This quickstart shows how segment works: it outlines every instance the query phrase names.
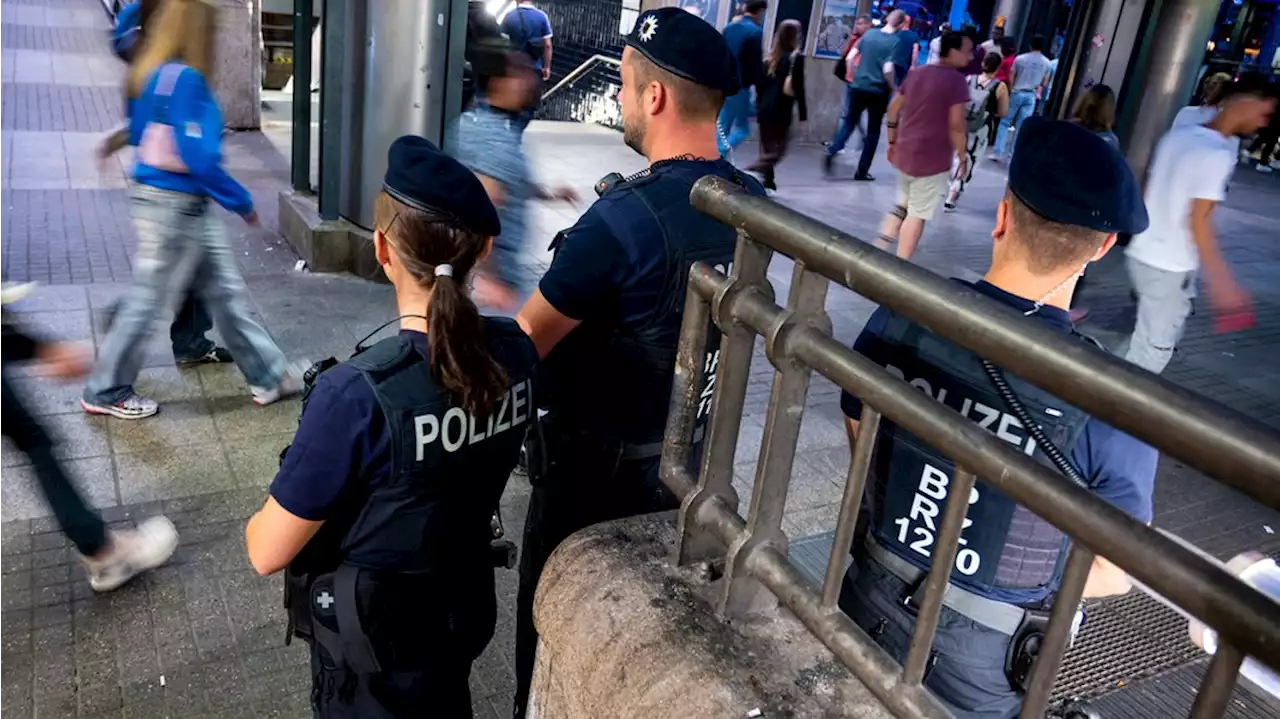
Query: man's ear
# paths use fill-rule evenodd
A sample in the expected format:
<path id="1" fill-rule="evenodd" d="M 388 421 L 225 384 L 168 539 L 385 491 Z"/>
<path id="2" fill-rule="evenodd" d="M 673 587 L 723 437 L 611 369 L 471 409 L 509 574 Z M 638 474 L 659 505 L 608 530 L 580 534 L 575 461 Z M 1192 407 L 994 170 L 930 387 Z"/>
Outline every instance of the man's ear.
<path id="1" fill-rule="evenodd" d="M 662 112 L 672 100 L 667 87 L 656 81 L 648 83 L 646 90 L 642 95 L 643 108 L 648 115 L 656 115 Z"/>
<path id="2" fill-rule="evenodd" d="M 1001 241 L 1008 230 L 1009 214 L 1009 203 L 1008 199 L 1002 199 L 997 207 L 996 214 L 996 224 L 992 232 L 992 237 L 994 241 Z"/>
<path id="3" fill-rule="evenodd" d="M 484 247 L 478 257 L 475 264 L 478 265 L 488 258 L 492 250 L 493 244 L 493 238 L 490 237 L 485 239 Z"/>
<path id="4" fill-rule="evenodd" d="M 1097 251 L 1091 259 L 1090 262 L 1096 262 L 1102 259 L 1115 245 L 1117 241 L 1118 235 L 1114 233 L 1108 235 Z"/>

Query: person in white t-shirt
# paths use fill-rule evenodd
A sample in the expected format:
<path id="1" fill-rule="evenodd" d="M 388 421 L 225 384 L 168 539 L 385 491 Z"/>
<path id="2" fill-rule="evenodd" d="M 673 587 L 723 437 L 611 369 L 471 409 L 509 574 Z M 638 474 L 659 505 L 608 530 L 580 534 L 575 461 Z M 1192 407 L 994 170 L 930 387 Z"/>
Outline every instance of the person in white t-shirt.
<path id="1" fill-rule="evenodd" d="M 1234 84 L 1227 88 L 1217 114 L 1206 124 L 1175 127 L 1160 140 L 1153 155 L 1145 195 L 1151 226 L 1133 238 L 1127 250 L 1127 266 L 1138 300 L 1137 322 L 1124 354 L 1126 360 L 1159 374 L 1170 360 L 1191 309 L 1197 274 L 1203 272 L 1210 304 L 1220 329 L 1251 324 L 1251 298 L 1236 282 L 1222 254 L 1213 229 L 1212 212 L 1224 197 L 1226 182 L 1236 164 L 1237 136 L 1254 133 L 1268 122 L 1277 101 Z"/>
<path id="2" fill-rule="evenodd" d="M 1201 85 L 1201 104 L 1186 106 L 1179 110 L 1174 119 L 1171 127 L 1175 128 L 1191 125 L 1203 125 L 1213 120 L 1217 114 L 1225 92 L 1233 81 L 1230 75 L 1226 73 L 1215 73 L 1204 78 Z M 1241 143 L 1241 138 L 1231 138 L 1238 156 Z"/>
<path id="3" fill-rule="evenodd" d="M 927 64 L 932 65 L 940 64 L 941 60 L 941 40 L 942 36 L 953 31 L 950 22 L 944 22 L 939 27 L 938 34 L 929 42 Z"/>

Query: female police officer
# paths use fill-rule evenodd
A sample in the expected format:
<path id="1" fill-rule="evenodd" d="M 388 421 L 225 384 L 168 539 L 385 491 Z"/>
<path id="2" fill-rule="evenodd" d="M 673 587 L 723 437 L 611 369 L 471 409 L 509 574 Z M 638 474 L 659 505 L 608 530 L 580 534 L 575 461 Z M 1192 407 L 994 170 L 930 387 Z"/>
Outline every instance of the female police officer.
<path id="1" fill-rule="evenodd" d="M 533 345 L 512 320 L 481 317 L 466 292 L 466 277 L 489 249 L 500 228 L 495 210 L 475 176 L 421 137 L 402 137 L 391 146 L 384 188 L 376 201 L 374 246 L 377 258 L 396 289 L 401 331 L 319 375 L 307 397 L 294 443 L 286 452 L 264 507 L 250 520 L 246 532 L 250 562 L 263 575 L 287 568 L 286 595 L 292 634 L 306 639 L 312 646 L 313 704 L 317 716 L 362 718 L 420 716 L 470 716 L 469 668 L 491 637 L 495 621 L 494 576 L 489 557 L 490 521 L 515 462 L 533 404 L 531 371 L 537 360 Z"/>

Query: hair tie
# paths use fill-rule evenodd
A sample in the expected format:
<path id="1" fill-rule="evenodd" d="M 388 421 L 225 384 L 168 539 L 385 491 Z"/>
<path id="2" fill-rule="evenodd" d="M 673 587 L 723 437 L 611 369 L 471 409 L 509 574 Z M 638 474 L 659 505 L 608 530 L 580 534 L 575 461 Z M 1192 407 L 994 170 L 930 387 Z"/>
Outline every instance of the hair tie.
<path id="1" fill-rule="evenodd" d="M 436 277 L 453 277 L 453 267 L 451 264 L 443 263 L 435 266 L 434 273 Z"/>

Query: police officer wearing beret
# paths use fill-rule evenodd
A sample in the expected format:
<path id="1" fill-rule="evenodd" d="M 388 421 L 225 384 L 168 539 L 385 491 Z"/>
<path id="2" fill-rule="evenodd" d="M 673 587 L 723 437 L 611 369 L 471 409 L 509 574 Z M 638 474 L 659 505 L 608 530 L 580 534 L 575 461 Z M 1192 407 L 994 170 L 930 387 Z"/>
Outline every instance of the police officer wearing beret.
<path id="1" fill-rule="evenodd" d="M 559 542 L 577 530 L 602 521 L 678 507 L 677 499 L 658 479 L 658 466 L 669 401 L 688 273 L 695 260 L 728 269 L 736 242 L 735 231 L 692 209 L 689 197 L 694 182 L 707 175 L 730 179 L 757 195 L 765 194 L 759 184 L 718 157 L 716 123 L 724 98 L 738 90 L 738 70 L 722 36 L 708 23 L 676 7 L 643 12 L 626 41 L 622 59 L 620 100 L 625 143 L 652 162 L 648 169 L 632 177 L 607 176 L 597 187 L 600 197 L 571 228 L 556 236 L 552 265 L 516 318 L 545 358 L 545 414 L 530 442 L 530 478 L 533 488 L 522 546 L 517 614 L 517 716 L 523 715 L 535 657 L 536 635 L 532 622 L 533 593 L 544 562 Z"/>
<path id="2" fill-rule="evenodd" d="M 286 451 L 264 507 L 250 520 L 245 533 L 250 561 L 263 576 L 285 569 L 290 632 L 311 644 L 313 711 L 323 717 L 470 717 L 469 668 L 493 635 L 496 613 L 490 520 L 517 459 L 535 402 L 532 371 L 538 359 L 532 342 L 511 319 L 481 317 L 467 293 L 468 276 L 483 258 L 501 227 L 495 210 L 476 176 L 423 138 L 407 136 L 391 145 L 383 190 L 376 199 L 374 254 L 395 289 L 401 330 L 312 378 L 293 444 Z"/>
<path id="3" fill-rule="evenodd" d="M 1142 231 L 1148 219 L 1135 178 L 1121 155 L 1090 131 L 1066 122 L 1030 118 L 1020 131 L 1010 170 L 1008 190 L 997 211 L 991 268 L 970 289 L 1066 335 L 1074 333 L 1067 311 L 1076 283 L 1087 265 L 1100 259 L 1114 245 L 1117 233 Z M 1031 639 L 1043 633 L 1065 560 L 1068 540 L 1060 531 L 980 480 L 970 494 L 966 520 L 924 683 L 957 717 L 1012 717 L 1018 714 L 1033 655 Z M 883 307 L 875 311 L 853 347 L 925 392 L 1146 523 L 1152 519 L 1152 497 L 1157 451 L 1016 377 L 985 366 L 977 356 Z M 900 662 L 905 660 L 954 463 L 904 429 L 886 421 L 881 424 L 864 509 L 840 599 L 841 609 Z M 1099 556 L 1087 580 L 1085 598 L 1125 593 L 1130 587 L 1125 573 Z M 862 403 L 847 393 L 841 398 L 852 442 L 857 433 Z M 1020 403 L 1044 430 L 1037 438 L 1017 420 L 1013 403 Z M 1008 384 L 1006 393 L 996 388 L 997 378 Z"/>

